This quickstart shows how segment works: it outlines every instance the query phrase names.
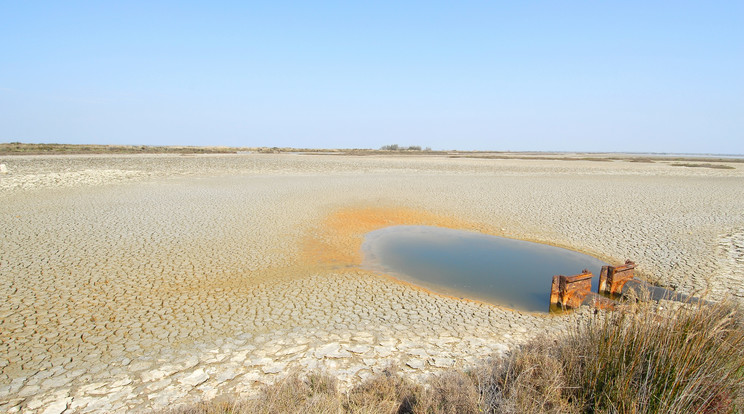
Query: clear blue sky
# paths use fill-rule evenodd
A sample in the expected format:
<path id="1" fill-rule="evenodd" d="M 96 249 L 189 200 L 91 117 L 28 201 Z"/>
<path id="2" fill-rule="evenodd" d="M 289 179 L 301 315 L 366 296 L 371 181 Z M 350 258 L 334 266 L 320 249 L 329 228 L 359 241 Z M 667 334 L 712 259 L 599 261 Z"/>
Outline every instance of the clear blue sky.
<path id="1" fill-rule="evenodd" d="M 744 1 L 710 1 L 504 1 L 247 2 L 137 1 L 0 1 L 0 141 L 79 143 L 377 148 L 384 144 L 419 145 L 440 149 L 688 152 L 693 153 L 744 153 Z"/>

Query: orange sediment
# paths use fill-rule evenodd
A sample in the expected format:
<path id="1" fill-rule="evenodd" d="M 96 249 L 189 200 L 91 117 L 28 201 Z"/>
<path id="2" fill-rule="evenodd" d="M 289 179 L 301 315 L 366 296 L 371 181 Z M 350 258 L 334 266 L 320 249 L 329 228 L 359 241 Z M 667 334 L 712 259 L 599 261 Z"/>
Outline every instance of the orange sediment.
<path id="1" fill-rule="evenodd" d="M 324 220 L 314 233 L 305 237 L 302 242 L 302 261 L 308 264 L 327 266 L 359 266 L 363 260 L 361 248 L 366 233 L 386 227 L 398 225 L 427 225 L 460 229 L 479 229 L 483 227 L 448 216 L 409 208 L 387 207 L 352 207 L 335 210 Z"/>

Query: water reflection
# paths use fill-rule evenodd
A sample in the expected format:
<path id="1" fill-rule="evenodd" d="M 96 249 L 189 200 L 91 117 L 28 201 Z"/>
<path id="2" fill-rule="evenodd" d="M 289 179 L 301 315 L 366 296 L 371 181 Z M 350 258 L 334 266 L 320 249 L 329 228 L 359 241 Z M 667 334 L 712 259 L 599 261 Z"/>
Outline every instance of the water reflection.
<path id="1" fill-rule="evenodd" d="M 402 280 L 440 293 L 488 302 L 521 310 L 535 312 L 548 312 L 552 276 L 556 274 L 573 275 L 586 268 L 595 275 L 592 290 L 596 292 L 597 276 L 605 263 L 593 257 L 569 250 L 546 245 L 465 231 L 425 226 L 394 226 L 368 233 L 363 244 L 364 261 L 363 266 L 368 269 L 390 274 Z"/>

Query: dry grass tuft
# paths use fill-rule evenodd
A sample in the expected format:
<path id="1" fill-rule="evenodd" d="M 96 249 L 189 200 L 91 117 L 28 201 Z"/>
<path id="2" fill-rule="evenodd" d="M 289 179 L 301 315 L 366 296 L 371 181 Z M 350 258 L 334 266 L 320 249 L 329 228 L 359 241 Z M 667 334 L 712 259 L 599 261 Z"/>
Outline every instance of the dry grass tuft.
<path id="1" fill-rule="evenodd" d="M 299 374 L 295 373 L 275 384 L 264 388 L 261 398 L 243 403 L 239 408 L 241 413 L 289 413 L 326 414 L 343 412 L 335 379 L 327 375 L 313 373 L 302 379 Z"/>
<path id="2" fill-rule="evenodd" d="M 449 371 L 440 376 L 431 378 L 427 384 L 423 385 L 417 384 L 405 378 L 398 373 L 396 368 L 392 367 L 353 389 L 345 396 L 344 412 L 369 414 L 420 413 L 444 414 L 449 413 L 478 413 L 478 394 L 470 377 L 461 372 L 455 371 Z"/>
<path id="3" fill-rule="evenodd" d="M 666 413 L 695 412 L 733 412 L 741 402 L 744 377 L 744 326 L 741 309 L 730 304 L 690 305 L 673 310 L 659 310 L 652 304 L 646 303 L 630 307 L 624 311 L 598 315 L 595 320 L 571 333 L 556 356 L 563 360 L 565 377 L 575 386 L 573 394 L 587 412 L 660 412 Z"/>
<path id="4" fill-rule="evenodd" d="M 463 373 L 458 371 L 449 371 L 438 377 L 432 379 L 429 383 L 430 388 L 427 394 L 427 399 L 426 410 L 421 412 L 434 413 L 478 413 L 483 411 L 479 409 L 480 405 L 480 396 L 473 380 L 472 376 Z"/>
<path id="5" fill-rule="evenodd" d="M 717 413 L 737 412 L 743 408 L 744 378 L 744 326 L 741 309 L 729 304 L 704 305 L 698 304 L 663 310 L 650 302 L 630 305 L 621 312 L 598 313 L 589 323 L 571 330 L 560 340 L 551 343 L 545 339 L 534 341 L 505 359 L 492 361 L 475 372 L 485 412 L 534 413 L 602 412 Z"/>
<path id="6" fill-rule="evenodd" d="M 571 404 L 571 400 L 564 397 L 564 392 L 567 386 L 565 377 L 562 373 L 563 365 L 546 342 L 542 340 L 535 340 L 506 358 L 492 360 L 472 372 L 481 398 L 481 407 L 485 413 L 567 413 L 576 411 Z"/>
<path id="7" fill-rule="evenodd" d="M 420 404 L 424 390 L 422 386 L 405 379 L 398 374 L 396 367 L 390 367 L 380 374 L 352 389 L 348 394 L 345 406 L 348 412 L 369 413 L 393 413 L 412 412 L 415 407 Z"/>

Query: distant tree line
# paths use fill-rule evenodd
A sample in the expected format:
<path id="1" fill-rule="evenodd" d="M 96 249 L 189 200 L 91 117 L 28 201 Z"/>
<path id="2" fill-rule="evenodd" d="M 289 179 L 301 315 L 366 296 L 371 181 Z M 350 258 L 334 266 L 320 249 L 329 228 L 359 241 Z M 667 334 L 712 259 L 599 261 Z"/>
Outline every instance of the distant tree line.
<path id="1" fill-rule="evenodd" d="M 394 144 L 390 145 L 385 145 L 380 148 L 381 150 L 388 151 L 422 151 L 422 148 L 421 146 L 407 146 L 409 147 L 400 146 L 397 144 Z M 425 147 L 423 151 L 431 151 L 431 147 Z"/>

